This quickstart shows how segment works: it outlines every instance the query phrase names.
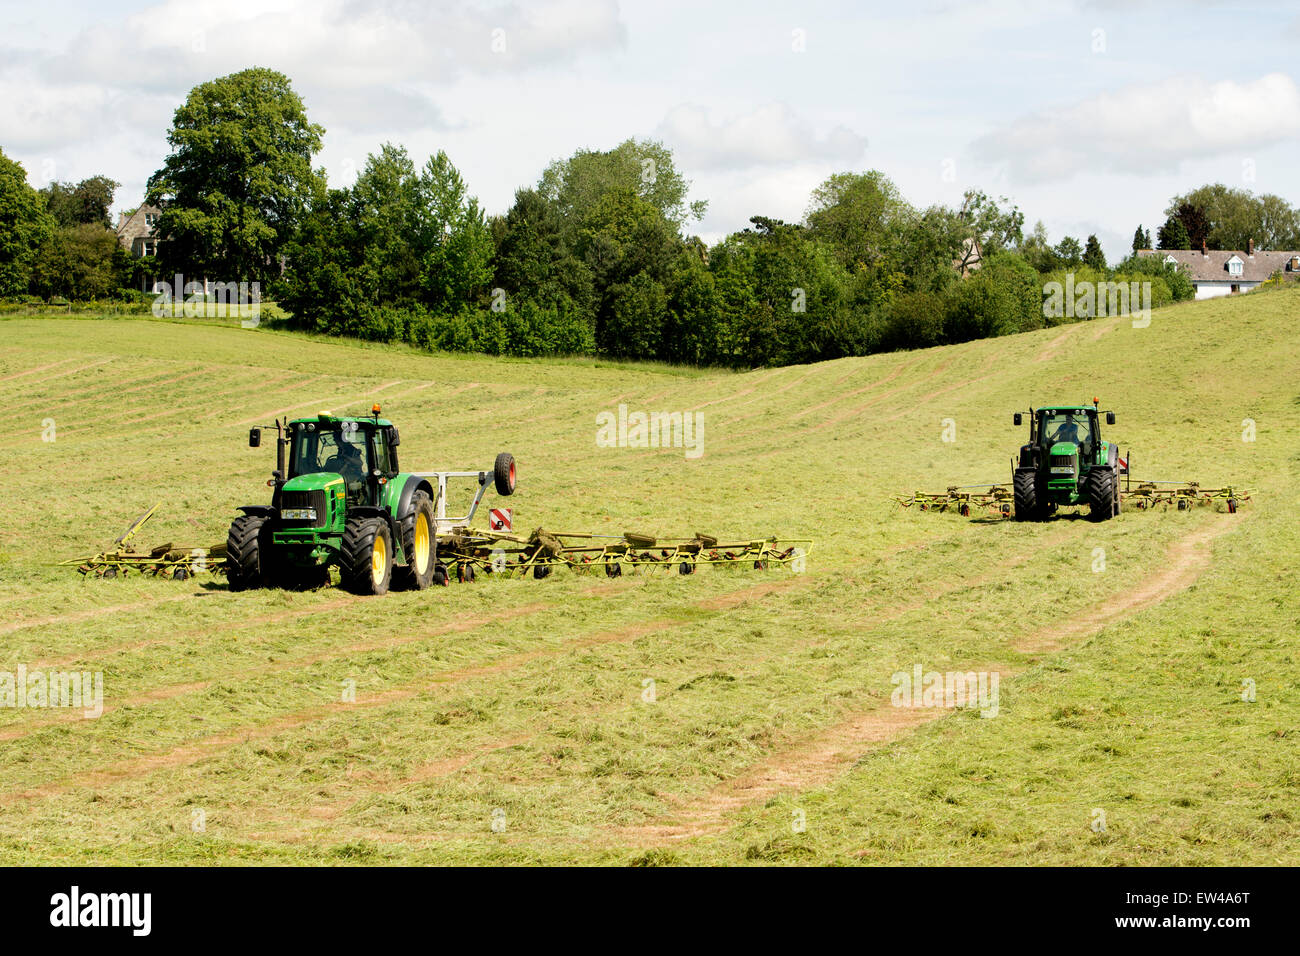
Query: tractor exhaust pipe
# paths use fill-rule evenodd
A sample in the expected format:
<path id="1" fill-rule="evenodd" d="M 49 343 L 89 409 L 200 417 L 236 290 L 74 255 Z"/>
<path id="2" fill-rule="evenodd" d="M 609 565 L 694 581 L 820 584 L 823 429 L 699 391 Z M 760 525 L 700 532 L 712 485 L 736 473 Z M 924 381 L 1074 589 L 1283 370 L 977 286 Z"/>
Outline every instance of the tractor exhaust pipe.
<path id="1" fill-rule="evenodd" d="M 281 483 L 286 480 L 286 448 L 288 441 L 285 435 L 287 423 L 287 418 L 283 423 L 277 418 L 276 422 L 277 434 L 277 481 Z"/>

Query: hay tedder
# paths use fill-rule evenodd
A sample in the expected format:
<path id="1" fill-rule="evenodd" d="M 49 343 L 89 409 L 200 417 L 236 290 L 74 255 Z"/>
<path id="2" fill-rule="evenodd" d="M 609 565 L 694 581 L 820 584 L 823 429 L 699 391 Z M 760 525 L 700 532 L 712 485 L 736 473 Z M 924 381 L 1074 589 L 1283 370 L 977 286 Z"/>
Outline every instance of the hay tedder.
<path id="1" fill-rule="evenodd" d="M 1189 510 L 1194 507 L 1223 505 L 1224 510 L 1235 514 L 1240 503 L 1250 500 L 1250 492 L 1228 486 L 1207 489 L 1192 481 L 1132 480 L 1132 453 L 1121 455 L 1117 445 L 1101 438 L 1101 417 L 1111 426 L 1116 422 L 1114 411 L 1100 412 L 1098 398 L 1089 405 L 1056 405 L 1029 409 L 1029 440 L 1012 461 L 1012 481 L 948 487 L 945 493 L 918 492 L 894 497 L 902 507 L 917 507 L 922 511 L 954 511 L 965 517 L 980 509 L 991 519 L 1046 520 L 1063 507 L 1087 505 L 1091 519 L 1102 522 L 1120 514 L 1126 505 L 1140 510 Z M 1022 425 L 1023 414 L 1017 411 L 1012 418 L 1016 426 Z"/>
<path id="2" fill-rule="evenodd" d="M 690 538 L 664 539 L 629 532 L 617 536 L 537 529 L 527 536 L 514 533 L 509 509 L 493 509 L 489 530 L 472 527 L 489 485 L 502 497 L 516 492 L 516 464 L 510 453 L 499 453 L 491 471 L 402 471 L 398 464 L 399 432 L 375 405 L 369 417 L 340 417 L 325 411 L 314 417 L 274 422 L 277 452 L 270 505 L 244 505 L 231 525 L 224 545 L 207 548 L 175 548 L 170 544 L 147 552 L 131 550 L 127 543 L 158 506 L 143 514 L 115 543 L 118 549 L 66 562 L 90 576 L 110 578 L 134 572 L 184 579 L 207 570 L 225 573 L 232 591 L 269 587 L 304 589 L 326 585 L 335 568 L 343 586 L 357 594 L 382 595 L 392 586 L 418 590 L 455 581 L 474 581 L 479 573 L 545 578 L 561 567 L 581 573 L 603 570 L 610 578 L 642 570 L 666 570 L 688 575 L 704 564 L 762 569 L 785 564 L 800 572 L 812 541 L 765 538 L 725 540 L 699 533 Z M 472 482 L 476 489 L 464 513 L 449 513 L 448 488 L 453 482 Z M 263 427 L 249 432 L 249 447 L 261 447 Z"/>
<path id="3" fill-rule="evenodd" d="M 158 509 L 160 502 L 137 517 L 113 543 L 114 547 L 102 552 L 61 562 L 60 566 L 75 567 L 84 575 L 111 579 L 136 574 L 183 581 L 202 573 L 209 573 L 224 569 L 225 556 L 225 544 L 208 547 L 180 547 L 169 543 L 146 550 L 139 550 L 131 545 L 131 539 Z"/>

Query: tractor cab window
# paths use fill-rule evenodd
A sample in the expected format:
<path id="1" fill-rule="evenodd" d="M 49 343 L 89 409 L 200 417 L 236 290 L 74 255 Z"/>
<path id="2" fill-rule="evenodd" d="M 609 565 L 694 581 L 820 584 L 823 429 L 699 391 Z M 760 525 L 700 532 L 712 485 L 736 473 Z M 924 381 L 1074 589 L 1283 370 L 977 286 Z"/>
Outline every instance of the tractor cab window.
<path id="1" fill-rule="evenodd" d="M 350 422 L 321 424 L 313 422 L 295 423 L 289 477 L 317 473 L 336 473 L 344 478 L 350 501 L 365 496 L 366 477 L 371 469 L 371 457 L 365 430 Z"/>
<path id="2" fill-rule="evenodd" d="M 1045 412 L 1042 418 L 1041 431 L 1045 447 L 1049 448 L 1055 444 L 1065 442 L 1081 445 L 1081 459 L 1090 460 L 1095 445 L 1096 417 L 1084 411 L 1068 412 Z"/>
<path id="3" fill-rule="evenodd" d="M 375 448 L 375 467 L 385 476 L 397 473 L 394 451 L 388 443 L 387 431 L 383 429 L 375 429 L 373 433 Z"/>

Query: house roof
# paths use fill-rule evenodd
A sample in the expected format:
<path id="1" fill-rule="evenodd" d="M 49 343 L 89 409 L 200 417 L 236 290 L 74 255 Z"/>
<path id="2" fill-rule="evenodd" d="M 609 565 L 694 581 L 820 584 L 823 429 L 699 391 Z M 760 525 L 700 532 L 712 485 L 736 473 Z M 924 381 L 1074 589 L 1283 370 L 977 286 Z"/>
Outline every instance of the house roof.
<path id="1" fill-rule="evenodd" d="M 124 246 L 130 248 L 134 240 L 144 238 L 151 238 L 155 228 L 147 221 L 146 215 L 157 215 L 160 211 L 159 207 L 147 205 L 142 205 L 129 216 L 122 215 L 115 230 L 119 240 Z"/>
<path id="2" fill-rule="evenodd" d="M 1186 268 L 1193 282 L 1218 281 L 1235 281 L 1262 282 L 1277 272 L 1289 273 L 1288 265 L 1294 257 L 1300 256 L 1300 251 L 1265 251 L 1257 250 L 1251 255 L 1243 250 L 1209 250 L 1203 254 L 1201 250 L 1157 250 L 1140 250 L 1139 255 L 1155 257 L 1163 260 L 1170 256 Z M 1228 262 L 1234 255 L 1243 262 L 1241 275 L 1230 275 L 1227 266 Z"/>

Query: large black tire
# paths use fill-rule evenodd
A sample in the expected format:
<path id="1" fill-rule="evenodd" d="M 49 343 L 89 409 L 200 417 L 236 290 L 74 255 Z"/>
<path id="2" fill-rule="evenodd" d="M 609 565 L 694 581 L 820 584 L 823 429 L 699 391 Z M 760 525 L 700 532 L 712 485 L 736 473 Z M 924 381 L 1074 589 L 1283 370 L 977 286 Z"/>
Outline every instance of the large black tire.
<path id="1" fill-rule="evenodd" d="M 227 537 L 227 575 L 230 591 L 241 591 L 268 586 L 269 529 L 263 516 L 257 515 L 242 515 L 232 522 Z"/>
<path id="2" fill-rule="evenodd" d="M 499 495 L 508 496 L 514 493 L 516 485 L 516 479 L 515 462 L 511 454 L 503 452 L 497 456 L 494 467 L 494 477 L 496 490 Z"/>
<path id="3" fill-rule="evenodd" d="M 1014 516 L 1016 521 L 1041 520 L 1043 515 L 1037 501 L 1036 486 L 1036 472 L 1032 469 L 1019 469 L 1014 472 L 1013 481 Z"/>
<path id="4" fill-rule="evenodd" d="M 394 582 L 404 589 L 424 590 L 432 584 L 436 562 L 436 523 L 432 502 L 425 490 L 419 490 L 414 493 L 410 512 L 401 524 L 402 547 L 408 564 L 394 570 Z"/>
<path id="5" fill-rule="evenodd" d="M 1115 471 L 1107 466 L 1096 466 L 1090 471 L 1086 480 L 1086 496 L 1088 501 L 1090 518 L 1095 521 L 1107 521 L 1116 514 L 1117 486 Z"/>
<path id="6" fill-rule="evenodd" d="M 392 578 L 393 562 L 392 536 L 386 521 L 375 517 L 352 517 L 347 520 L 341 546 L 340 569 L 343 587 L 354 594 L 379 596 L 387 593 Z"/>

